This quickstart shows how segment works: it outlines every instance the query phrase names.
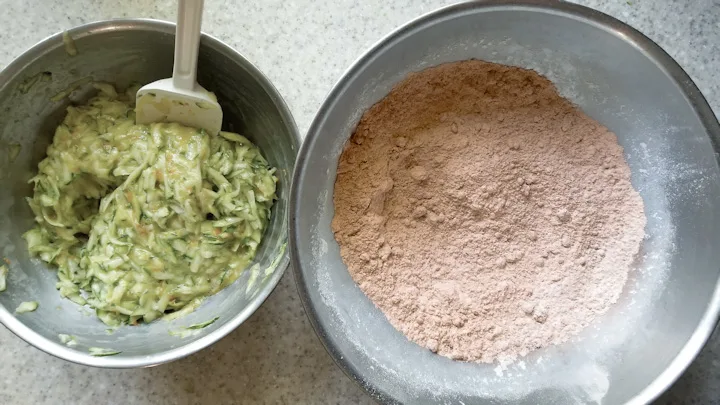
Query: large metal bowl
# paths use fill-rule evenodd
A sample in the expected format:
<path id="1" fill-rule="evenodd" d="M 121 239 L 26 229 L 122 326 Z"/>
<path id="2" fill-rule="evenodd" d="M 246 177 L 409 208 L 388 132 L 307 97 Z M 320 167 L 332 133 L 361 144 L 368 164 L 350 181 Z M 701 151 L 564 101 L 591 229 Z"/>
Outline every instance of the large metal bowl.
<path id="1" fill-rule="evenodd" d="M 479 404 L 647 403 L 654 399 L 680 375 L 703 346 L 719 318 L 720 220 L 716 206 L 720 198 L 720 173 L 717 156 L 720 127 L 708 104 L 684 71 L 663 50 L 636 30 L 604 14 L 565 2 L 529 1 L 488 1 L 450 6 L 419 18 L 387 36 L 359 59 L 344 75 L 319 110 L 299 154 L 291 193 L 290 226 L 291 256 L 300 295 L 318 335 L 341 368 L 381 402 Z M 642 256 L 618 304 L 572 342 L 531 353 L 521 361 L 507 366 L 456 362 L 434 354 L 405 339 L 357 287 L 341 260 L 330 226 L 333 213 L 332 197 L 338 158 L 362 113 L 409 73 L 441 63 L 473 58 L 534 69 L 554 81 L 561 93 L 618 135 L 632 171 L 632 181 L 645 201 L 648 221 Z"/>
<path id="2" fill-rule="evenodd" d="M 88 83 L 78 88 L 68 97 L 52 102 L 54 96 L 73 86 L 74 82 L 86 78 L 114 83 L 123 87 L 135 82 L 143 84 L 171 76 L 174 44 L 174 24 L 151 20 L 114 20 L 86 25 L 68 31 L 80 53 L 72 57 L 65 51 L 62 34 L 55 35 L 39 43 L 8 66 L 0 75 L 0 253 L 0 257 L 10 260 L 9 288 L 0 297 L 0 322 L 29 343 L 51 354 L 77 363 L 106 367 L 133 367 L 153 365 L 177 359 L 202 349 L 231 332 L 257 309 L 277 284 L 289 261 L 285 248 L 287 237 L 287 204 L 291 174 L 299 142 L 299 135 L 291 114 L 277 91 L 263 74 L 235 50 L 207 35 L 202 35 L 199 62 L 199 83 L 217 94 L 225 115 L 223 127 L 246 135 L 259 146 L 272 165 L 278 167 L 279 199 L 274 207 L 270 225 L 256 257 L 254 270 L 245 272 L 234 284 L 207 300 L 194 313 L 172 322 L 159 320 L 148 325 L 121 328 L 110 335 L 92 312 L 60 297 L 55 288 L 56 273 L 37 259 L 31 259 L 21 235 L 33 225 L 33 216 L 24 199 L 33 192 L 27 181 L 37 172 L 37 163 L 42 159 L 68 104 L 85 100 L 95 92 Z M 169 334 L 185 326 L 211 319 L 219 315 L 219 320 L 194 335 L 183 338 Z M 40 304 L 38 311 L 15 316 L 13 312 L 19 302 L 36 299 Z M 113 357 L 93 357 L 88 354 L 88 347 L 110 348 L 122 352 Z M 71 349 L 57 340 L 60 333 L 76 336 L 78 345 Z M 8 150 L 14 142 L 21 145 L 20 155 L 12 163 L 8 160 Z"/>

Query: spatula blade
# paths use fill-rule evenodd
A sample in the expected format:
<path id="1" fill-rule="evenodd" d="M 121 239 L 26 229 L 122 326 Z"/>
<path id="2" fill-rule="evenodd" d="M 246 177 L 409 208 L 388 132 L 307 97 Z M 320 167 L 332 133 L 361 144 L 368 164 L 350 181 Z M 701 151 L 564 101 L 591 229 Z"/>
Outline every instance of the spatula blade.
<path id="1" fill-rule="evenodd" d="M 214 95 L 199 86 L 191 91 L 175 88 L 171 79 L 164 79 L 149 84 L 141 88 L 136 94 L 136 123 L 141 124 L 147 124 L 157 122 L 176 122 L 187 126 L 204 129 L 209 133 L 215 135 L 220 131 L 222 123 L 222 110 Z"/>

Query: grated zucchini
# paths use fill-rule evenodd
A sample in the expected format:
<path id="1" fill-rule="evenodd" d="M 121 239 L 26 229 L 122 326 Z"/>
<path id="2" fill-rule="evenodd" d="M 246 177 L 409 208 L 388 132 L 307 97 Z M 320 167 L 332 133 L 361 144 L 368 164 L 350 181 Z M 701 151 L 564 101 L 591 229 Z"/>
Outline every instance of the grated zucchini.
<path id="1" fill-rule="evenodd" d="M 66 334 L 58 334 L 58 337 L 61 342 L 62 343 L 69 347 L 72 347 L 77 345 L 77 341 L 75 336 Z"/>
<path id="2" fill-rule="evenodd" d="M 17 307 L 15 311 L 16 313 L 21 314 L 35 311 L 38 307 L 39 305 L 37 301 L 26 301 L 28 302 L 23 302 Z"/>
<path id="3" fill-rule="evenodd" d="M 28 200 L 38 225 L 24 234 L 30 253 L 57 267 L 57 288 L 62 296 L 76 303 L 94 308 L 98 317 L 110 326 L 152 321 L 167 314 L 192 311 L 202 300 L 234 282 L 252 260 L 269 220 L 270 210 L 276 198 L 276 172 L 251 142 L 241 135 L 223 132 L 218 136 L 209 136 L 204 131 L 172 123 L 136 125 L 134 121 L 134 92 L 118 93 L 110 84 L 96 83 L 99 94 L 85 105 L 70 107 L 33 179 L 34 193 Z"/>
<path id="4" fill-rule="evenodd" d="M 219 319 L 219 317 L 215 317 L 207 321 L 195 324 L 192 324 L 186 328 L 192 330 L 197 329 L 202 329 L 212 324 Z"/>
<path id="5" fill-rule="evenodd" d="M 5 265 L 0 265 L 0 292 L 6 291 L 7 283 L 8 267 Z"/>
<path id="6" fill-rule="evenodd" d="M 100 357 L 111 356 L 116 355 L 121 353 L 120 351 L 116 351 L 116 350 L 97 347 L 89 347 L 88 350 L 89 354 L 96 357 Z"/>

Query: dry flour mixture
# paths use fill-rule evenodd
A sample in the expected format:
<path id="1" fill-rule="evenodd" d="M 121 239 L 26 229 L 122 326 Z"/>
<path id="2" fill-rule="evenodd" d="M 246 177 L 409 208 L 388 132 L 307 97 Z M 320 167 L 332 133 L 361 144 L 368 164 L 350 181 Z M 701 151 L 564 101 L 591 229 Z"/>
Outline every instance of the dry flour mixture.
<path id="1" fill-rule="evenodd" d="M 413 74 L 365 113 L 340 158 L 334 196 L 335 214 L 332 225 L 344 261 L 355 281 L 396 328 L 416 343 L 442 355 L 459 360 L 486 362 L 516 359 L 532 350 L 568 340 L 604 312 L 619 298 L 644 236 L 645 218 L 642 199 L 630 182 L 630 172 L 615 135 L 560 96 L 551 82 L 533 71 L 478 61 L 465 61 L 441 65 Z"/>

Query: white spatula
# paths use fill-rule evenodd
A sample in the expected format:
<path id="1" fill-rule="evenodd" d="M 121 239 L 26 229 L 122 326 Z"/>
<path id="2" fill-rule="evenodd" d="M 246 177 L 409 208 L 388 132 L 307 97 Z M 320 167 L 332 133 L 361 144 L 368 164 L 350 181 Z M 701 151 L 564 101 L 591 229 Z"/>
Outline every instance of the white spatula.
<path id="1" fill-rule="evenodd" d="M 174 122 L 193 127 L 204 129 L 209 133 L 214 135 L 220 131 L 222 122 L 222 111 L 214 95 L 199 85 L 196 80 L 197 66 L 201 24 L 202 20 L 203 0 L 179 0 L 175 44 L 173 74 L 172 78 L 159 80 L 144 86 L 136 94 L 136 123 L 141 124 L 147 124 L 155 122 Z"/>

